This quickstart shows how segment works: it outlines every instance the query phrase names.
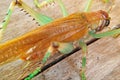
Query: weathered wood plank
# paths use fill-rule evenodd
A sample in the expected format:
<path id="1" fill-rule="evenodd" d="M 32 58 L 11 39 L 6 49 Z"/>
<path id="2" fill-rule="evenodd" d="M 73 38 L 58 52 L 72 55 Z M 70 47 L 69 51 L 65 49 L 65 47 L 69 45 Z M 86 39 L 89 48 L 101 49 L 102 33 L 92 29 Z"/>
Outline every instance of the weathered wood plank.
<path id="1" fill-rule="evenodd" d="M 36 25 L 34 21 L 31 20 L 33 19 L 27 16 L 25 16 L 23 12 L 20 12 L 20 9 L 16 8 L 14 12 L 10 22 L 6 31 L 4 35 L 2 43 L 3 42 L 4 42 L 8 40 L 12 39 L 21 35 L 37 27 L 37 23 Z M 16 80 L 19 76 L 23 74 L 24 71 L 23 68 L 24 67 L 26 62 L 22 62 L 19 60 L 17 60 L 3 66 L 0 66 L 0 80 Z M 63 0 L 68 11 L 70 13 L 81 11 L 83 11 L 85 4 L 87 0 L 83 1 L 84 0 Z M 37 11 L 41 11 L 39 12 L 43 13 L 51 17 L 56 18 L 62 17 L 62 15 L 59 8 L 57 4 L 55 3 L 54 5 L 46 7 L 40 10 Z M 110 14 L 112 19 L 111 20 L 111 24 L 112 22 L 111 26 L 118 24 L 120 20 L 120 11 L 117 9 L 120 8 L 119 4 L 120 0 L 116 0 L 115 5 L 115 9 L 114 7 L 111 13 Z M 2 0 L 0 3 L 0 21 L 1 23 L 5 15 L 10 2 L 13 0 Z M 93 11 L 101 9 L 106 10 L 106 7 L 107 9 L 109 5 L 104 5 L 98 0 L 96 0 L 93 5 L 91 10 Z M 35 69 L 35 66 L 31 66 L 31 69 L 28 70 L 24 75 L 24 76 L 28 75 L 31 71 Z M 35 8 L 32 3 L 32 0 L 29 0 L 29 3 L 28 0 L 24 0 L 27 4 L 31 6 L 35 9 Z M 52 61 L 51 58 L 49 62 Z M 57 57 L 52 57 L 55 58 Z M 103 6 L 100 6 L 101 5 Z M 58 55 L 57 56 L 58 58 Z"/>
<path id="2" fill-rule="evenodd" d="M 105 38 L 101 39 L 88 46 L 87 64 L 87 69 L 86 73 L 87 77 L 87 80 L 119 80 L 120 78 L 120 73 L 119 75 L 120 71 L 120 38 L 115 39 L 111 38 Z M 79 73 L 80 68 L 81 70 L 81 51 L 79 51 L 77 52 L 72 55 L 68 57 L 62 61 L 58 63 L 52 67 L 48 69 L 33 79 L 34 80 L 44 80 L 42 79 L 44 78 L 40 79 L 42 74 L 43 77 L 44 75 L 45 80 L 80 80 Z"/>

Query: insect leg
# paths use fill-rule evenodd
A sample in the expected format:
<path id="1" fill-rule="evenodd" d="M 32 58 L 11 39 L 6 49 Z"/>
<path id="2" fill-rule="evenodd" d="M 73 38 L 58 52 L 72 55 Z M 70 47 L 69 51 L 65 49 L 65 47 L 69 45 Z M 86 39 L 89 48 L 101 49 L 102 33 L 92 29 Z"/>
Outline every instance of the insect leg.
<path id="1" fill-rule="evenodd" d="M 39 4 L 39 1 L 38 0 L 34 0 L 34 5 L 35 3 L 36 7 L 41 8 L 45 6 L 54 2 L 55 0 L 51 0 L 46 0 Z M 62 1 L 61 0 L 57 0 L 55 1 L 57 1 L 61 9 L 62 13 L 64 17 L 68 15 L 68 13 Z"/>
<path id="2" fill-rule="evenodd" d="M 47 61 L 47 60 L 52 54 L 53 56 L 53 52 L 54 53 L 57 51 L 62 52 L 60 53 L 66 54 L 72 51 L 74 48 L 72 44 L 73 43 L 63 43 L 57 42 L 53 42 L 50 47 L 49 47 L 42 60 L 42 65 L 41 63 L 40 67 L 36 68 L 37 69 L 30 74 L 29 75 L 29 76 L 25 78 L 25 80 L 29 80 L 36 76 L 37 74 L 41 72 L 41 69 Z"/>
<path id="3" fill-rule="evenodd" d="M 88 0 L 87 4 L 84 10 L 86 12 L 90 11 L 90 8 L 92 4 L 93 0 Z M 105 3 L 111 2 L 110 1 L 110 0 L 101 0 Z"/>
<path id="4" fill-rule="evenodd" d="M 116 24 L 112 30 L 120 29 L 120 24 L 117 25 Z M 120 32 L 119 34 L 116 34 L 112 37 L 117 38 L 119 35 L 120 37 Z"/>
<path id="5" fill-rule="evenodd" d="M 53 20 L 49 17 L 35 11 L 23 2 L 21 1 L 23 0 L 15 0 L 17 1 L 12 1 L 8 9 L 7 15 L 6 16 L 4 20 L 3 21 L 3 22 L 0 27 L 2 32 L 4 29 L 5 31 L 6 26 L 7 26 L 11 16 L 16 5 L 17 6 L 18 6 L 22 8 L 27 11 L 30 15 L 38 21 L 40 25 L 43 25 L 48 23 L 52 21 Z"/>
<path id="6" fill-rule="evenodd" d="M 57 0 L 58 3 L 61 9 L 62 13 L 64 17 L 69 15 L 68 14 L 68 13 L 62 1 L 63 0 Z"/>
<path id="7" fill-rule="evenodd" d="M 87 4 L 84 10 L 86 12 L 88 12 L 89 11 L 93 0 L 88 0 Z"/>
<path id="8" fill-rule="evenodd" d="M 27 75 L 29 76 L 24 79 L 25 80 L 30 80 L 36 76 L 37 74 L 41 72 L 41 68 L 44 66 L 47 61 L 47 59 L 51 56 L 55 49 L 53 45 L 51 45 L 48 49 L 43 58 L 41 63 L 40 67 L 36 68 L 36 70 L 34 70 L 31 74 Z"/>
<path id="9" fill-rule="evenodd" d="M 44 25 L 51 22 L 52 20 L 53 22 L 53 19 L 49 17 L 35 11 L 23 2 L 21 1 L 23 0 L 15 0 L 17 1 L 13 0 L 10 5 L 8 9 L 7 15 L 5 17 L 1 25 L 0 26 L 0 40 L 2 36 L 2 35 L 8 24 L 11 16 L 16 5 L 17 6 L 21 8 L 22 8 L 32 16 L 40 25 Z"/>
<path id="10" fill-rule="evenodd" d="M 34 0 L 34 3 L 36 7 L 41 9 L 43 7 L 54 2 L 54 0 L 45 0 L 41 3 L 39 3 L 39 0 Z"/>
<path id="11" fill-rule="evenodd" d="M 85 72 L 86 68 L 86 60 L 87 50 L 87 46 L 83 41 L 79 41 L 80 46 L 82 50 L 82 68 L 80 72 L 80 75 L 82 80 L 86 80 Z"/>
<path id="12" fill-rule="evenodd" d="M 2 35 L 8 24 L 11 16 L 12 14 L 16 3 L 15 2 L 11 2 L 11 3 L 8 9 L 7 14 L 4 19 L 0 26 L 0 41 L 2 37 Z"/>
<path id="13" fill-rule="evenodd" d="M 108 3 L 110 0 L 102 0 L 104 3 Z"/>
<path id="14" fill-rule="evenodd" d="M 109 36 L 120 35 L 120 28 L 119 28 L 117 29 L 116 29 L 105 32 L 97 34 L 93 31 L 90 31 L 89 33 L 92 37 L 96 38 L 100 38 Z"/>
<path id="15" fill-rule="evenodd" d="M 82 80 L 86 80 L 85 74 L 86 64 L 86 59 L 87 49 L 87 45 L 82 41 L 79 42 L 81 48 L 82 48 L 83 53 L 82 58 L 82 69 L 80 73 Z M 57 49 L 60 53 L 67 54 L 71 52 L 73 49 L 74 51 L 74 48 L 73 43 L 67 43 L 59 42 L 55 42 L 54 45 L 57 45 L 58 48 Z"/>
<path id="16" fill-rule="evenodd" d="M 53 19 L 49 17 L 35 11 L 26 4 L 23 2 L 21 1 L 23 0 L 17 0 L 16 4 L 17 3 L 16 5 L 21 8 L 22 8 L 34 18 L 40 25 L 44 25 L 51 22 L 52 20 L 53 22 Z"/>
<path id="17" fill-rule="evenodd" d="M 59 45 L 58 50 L 59 52 L 63 54 L 67 54 L 71 52 L 73 49 L 74 51 L 74 47 L 72 43 L 66 43 L 58 42 Z"/>

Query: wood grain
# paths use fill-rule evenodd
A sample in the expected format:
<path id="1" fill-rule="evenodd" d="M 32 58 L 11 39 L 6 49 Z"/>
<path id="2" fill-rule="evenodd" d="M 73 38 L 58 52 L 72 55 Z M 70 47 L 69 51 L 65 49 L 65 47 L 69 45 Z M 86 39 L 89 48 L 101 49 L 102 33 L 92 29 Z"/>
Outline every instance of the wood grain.
<path id="1" fill-rule="evenodd" d="M 120 73 L 119 75 L 120 71 L 120 38 L 115 39 L 108 37 L 106 38 L 104 38 L 97 41 L 93 43 L 88 46 L 87 65 L 86 76 L 87 74 L 87 80 L 119 80 L 120 78 Z M 43 80 L 43 78 L 41 79 L 41 76 L 44 76 L 45 80 L 54 80 L 52 79 L 57 80 L 80 80 L 79 73 L 79 72 L 81 68 L 81 51 L 79 51 L 75 53 L 69 57 L 68 57 L 55 65 L 52 67 L 48 69 L 41 74 L 39 75 L 35 78 L 33 80 Z"/>
<path id="2" fill-rule="evenodd" d="M 120 38 L 112 39 L 114 38 L 107 37 L 109 38 L 105 38 L 101 39 L 94 43 L 88 46 L 88 53 L 89 51 L 87 62 L 87 72 L 86 70 L 87 78 L 89 80 L 119 80 L 120 78 L 119 74 L 120 72 L 120 47 Z M 41 80 L 44 78 L 47 80 L 80 80 L 79 73 L 80 68 L 81 64 L 81 56 L 80 51 L 76 53 L 62 61 L 58 63 L 52 67 L 48 69 L 41 74 L 32 80 L 40 80 L 40 76 L 43 75 L 42 79 Z M 2 43 L 12 39 L 21 35 L 37 27 L 37 25 L 34 20 L 33 22 L 32 19 L 32 18 L 25 15 L 25 13 L 19 11 L 21 10 L 17 7 L 16 7 L 9 24 L 3 38 Z M 0 66 L 0 80 L 15 80 L 22 75 L 23 75 L 22 78 L 27 75 L 32 71 L 34 70 L 37 65 L 38 67 L 38 64 L 36 64 L 36 66 L 31 66 L 30 70 L 26 69 L 23 70 L 24 65 L 25 67 L 26 62 L 22 62 L 21 60 L 17 60 L 2 66 Z M 22 0 L 25 2 L 29 5 L 34 9 L 44 14 L 54 18 L 55 19 L 61 17 L 62 17 L 62 15 L 57 3 L 53 4 L 55 5 L 50 5 L 46 7 L 39 10 L 34 7 L 33 2 L 32 0 Z M 64 3 L 69 13 L 77 12 L 79 11 L 83 11 L 87 0 L 63 0 Z M 110 27 L 112 27 L 120 22 L 120 9 L 119 11 L 120 5 L 119 6 L 120 0 L 115 0 L 115 4 L 110 14 L 111 18 L 111 22 Z M 2 22 L 10 3 L 13 0 L 2 0 L 0 3 L 0 22 Z M 104 5 L 106 4 L 101 3 L 100 0 L 95 0 L 93 3 L 91 10 L 91 11 L 95 11 L 100 9 L 105 10 L 107 10 L 110 5 L 110 4 Z M 58 58 L 60 56 L 59 54 L 54 56 L 48 61 L 48 63 L 54 61 L 54 59 Z M 26 72 L 25 74 L 23 73 Z"/>

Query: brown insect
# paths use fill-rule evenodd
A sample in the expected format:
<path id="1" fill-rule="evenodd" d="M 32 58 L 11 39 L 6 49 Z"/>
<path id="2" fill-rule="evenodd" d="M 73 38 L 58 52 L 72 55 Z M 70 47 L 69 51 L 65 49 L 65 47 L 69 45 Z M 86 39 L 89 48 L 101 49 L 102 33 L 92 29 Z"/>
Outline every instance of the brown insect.
<path id="1" fill-rule="evenodd" d="M 43 26 L 43 27 L 38 28 L 22 36 L 7 42 L 1 45 L 0 46 L 0 63 L 13 60 L 14 59 L 17 57 L 22 59 L 25 60 L 34 60 L 39 59 L 39 60 L 43 59 L 43 57 L 51 44 L 52 43 L 54 49 L 52 53 L 54 53 L 54 51 L 59 50 L 59 44 L 57 44 L 60 42 L 62 43 L 71 42 L 82 39 L 83 37 L 88 35 L 88 33 L 90 30 L 101 31 L 104 27 L 109 25 L 109 17 L 107 13 L 104 11 L 100 10 L 96 12 L 89 12 L 75 13 L 68 16 L 64 18 L 62 18 L 55 20 L 52 22 Z M 58 42 L 56 45 L 55 46 L 55 42 Z"/>

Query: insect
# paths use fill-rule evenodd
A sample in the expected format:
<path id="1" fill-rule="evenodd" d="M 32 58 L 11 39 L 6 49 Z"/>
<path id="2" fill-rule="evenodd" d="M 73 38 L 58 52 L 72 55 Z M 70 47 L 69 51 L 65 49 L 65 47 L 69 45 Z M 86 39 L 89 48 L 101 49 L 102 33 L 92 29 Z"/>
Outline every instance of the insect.
<path id="1" fill-rule="evenodd" d="M 22 0 L 17 0 L 12 2 L 8 12 L 7 19 L 3 22 L 3 26 L 1 29 L 2 32 L 5 28 L 9 20 L 8 16 L 9 17 L 11 16 L 13 9 L 14 6 L 17 5 L 20 7 L 22 7 L 24 9 L 36 19 L 36 20 L 43 26 L 30 32 L 22 36 L 7 42 L 8 43 L 2 44 L 0 46 L 0 61 L 1 63 L 7 61 L 9 56 L 10 58 L 14 57 L 18 57 L 25 61 L 40 60 L 42 60 L 43 66 L 44 64 L 50 56 L 51 55 L 52 55 L 56 52 L 60 52 L 64 54 L 71 52 L 74 48 L 72 42 L 83 38 L 89 34 L 90 35 L 98 38 L 106 36 L 111 36 L 120 33 L 120 28 L 106 32 L 105 33 L 97 34 L 95 33 L 101 31 L 103 28 L 109 25 L 110 19 L 107 13 L 107 12 L 101 10 L 94 12 L 90 12 L 74 13 L 68 16 L 67 16 L 68 14 L 63 6 L 63 5 L 60 0 L 57 1 L 59 2 L 57 3 L 62 4 L 61 10 L 62 8 L 63 15 L 66 16 L 66 17 L 55 20 L 53 20 L 53 19 L 41 14 L 38 14 L 35 12 L 24 3 L 23 4 Z M 82 69 L 80 73 L 82 80 L 86 80 L 85 73 L 84 68 L 85 70 L 86 64 L 86 56 L 87 52 L 86 43 L 85 45 L 84 41 L 80 40 L 79 43 L 82 49 L 83 49 L 82 68 Z M 29 77 L 25 79 L 27 80 L 33 78 L 36 73 L 35 74 L 29 75 Z M 37 0 L 33 0 L 35 1 L 37 6 L 40 7 L 38 4 Z M 43 3 L 49 3 L 49 0 L 48 1 Z M 91 16 L 91 18 L 88 17 Z M 39 18 L 37 17 L 40 16 Z M 51 0 L 50 2 L 52 2 Z M 82 24 L 83 23 L 85 24 Z"/>

